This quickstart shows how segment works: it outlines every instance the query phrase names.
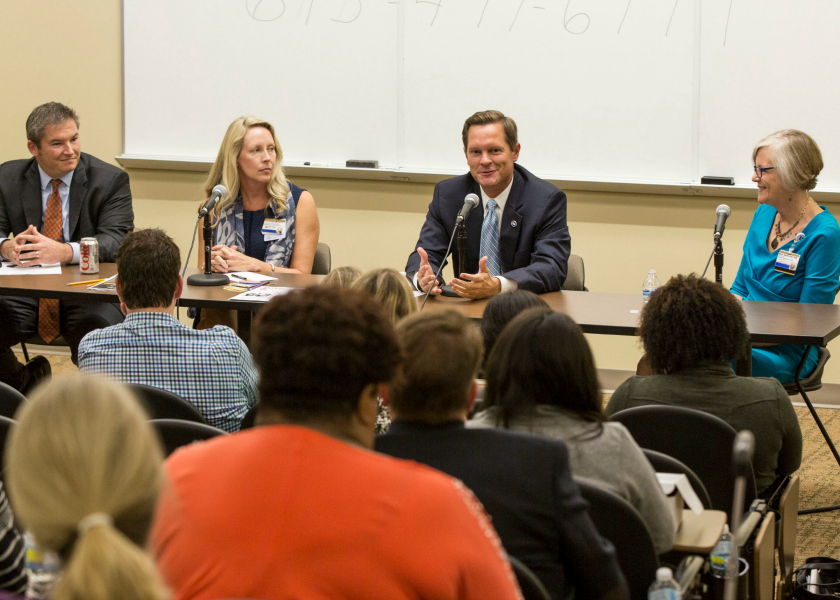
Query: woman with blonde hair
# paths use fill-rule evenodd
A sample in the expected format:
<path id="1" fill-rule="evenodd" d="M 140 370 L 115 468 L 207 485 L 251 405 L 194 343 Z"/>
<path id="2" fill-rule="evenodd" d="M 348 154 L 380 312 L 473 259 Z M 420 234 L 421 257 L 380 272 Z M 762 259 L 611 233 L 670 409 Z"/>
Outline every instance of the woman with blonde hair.
<path id="1" fill-rule="evenodd" d="M 161 582 L 151 558 L 144 549 L 163 480 L 161 448 L 142 408 L 127 387 L 111 380 L 83 375 L 73 375 L 58 379 L 38 389 L 19 411 L 6 451 L 6 477 L 14 510 L 24 528 L 31 532 L 40 547 L 56 552 L 62 560 L 61 577 L 50 595 L 51 600 L 165 600 L 170 595 Z"/>
<path id="2" fill-rule="evenodd" d="M 406 278 L 394 269 L 383 268 L 369 271 L 356 280 L 351 288 L 371 294 L 383 306 L 394 324 L 403 318 L 418 310 L 417 302 Z"/>
<path id="3" fill-rule="evenodd" d="M 217 272 L 246 271 L 267 274 L 278 272 L 311 273 L 319 235 L 319 223 L 314 199 L 310 193 L 286 180 L 281 164 L 282 152 L 271 124 L 254 116 L 243 116 L 233 121 L 227 129 L 216 160 L 205 183 L 205 194 L 209 197 L 214 187 L 221 183 L 228 192 L 213 208 L 214 219 L 211 255 L 212 269 Z M 203 268 L 204 255 L 199 253 L 199 267 Z"/>
<path id="4" fill-rule="evenodd" d="M 361 270 L 353 266 L 342 266 L 331 270 L 322 281 L 322 285 L 341 288 L 351 288 L 354 283 L 362 276 Z"/>

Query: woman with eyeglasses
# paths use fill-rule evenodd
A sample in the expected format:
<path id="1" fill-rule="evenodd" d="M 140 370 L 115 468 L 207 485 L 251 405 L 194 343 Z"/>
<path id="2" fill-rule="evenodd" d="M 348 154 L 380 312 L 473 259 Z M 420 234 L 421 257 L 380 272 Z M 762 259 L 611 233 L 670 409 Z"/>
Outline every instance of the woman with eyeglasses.
<path id="1" fill-rule="evenodd" d="M 757 183 L 759 206 L 755 213 L 743 247 L 743 258 L 730 291 L 745 300 L 833 304 L 840 282 L 840 228 L 834 216 L 810 197 L 808 192 L 815 188 L 823 163 L 819 147 L 810 136 L 798 130 L 786 129 L 772 134 L 760 141 L 753 150 L 754 173 L 752 180 Z M 770 345 L 752 348 L 752 375 L 758 377 L 774 377 L 784 383 L 793 381 L 797 366 L 805 351 L 805 346 L 791 345 Z M 818 350 L 813 347 L 804 366 L 801 377 L 811 374 L 816 367 Z"/>

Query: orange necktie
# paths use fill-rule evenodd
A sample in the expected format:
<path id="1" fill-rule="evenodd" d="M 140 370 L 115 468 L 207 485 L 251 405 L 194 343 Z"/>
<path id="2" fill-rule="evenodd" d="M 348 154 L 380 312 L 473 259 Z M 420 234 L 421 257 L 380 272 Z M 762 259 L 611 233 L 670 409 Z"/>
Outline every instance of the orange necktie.
<path id="1" fill-rule="evenodd" d="M 47 203 L 43 229 L 43 235 L 58 242 L 63 242 L 61 199 L 58 190 L 61 180 L 51 179 L 52 191 Z M 59 334 L 59 300 L 49 299 L 39 299 L 38 335 L 49 345 Z"/>

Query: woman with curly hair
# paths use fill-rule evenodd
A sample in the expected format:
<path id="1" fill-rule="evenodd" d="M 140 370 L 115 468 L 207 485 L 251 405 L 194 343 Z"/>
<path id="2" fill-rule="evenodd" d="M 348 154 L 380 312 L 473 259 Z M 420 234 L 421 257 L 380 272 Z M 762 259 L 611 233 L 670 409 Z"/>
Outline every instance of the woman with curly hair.
<path id="1" fill-rule="evenodd" d="M 787 393 L 776 378 L 750 378 L 736 376 L 729 361 L 744 356 L 749 338 L 743 311 L 738 300 L 721 286 L 693 275 L 679 275 L 655 292 L 641 313 L 640 335 L 649 362 L 655 374 L 645 377 L 635 376 L 622 383 L 614 392 L 605 411 L 610 415 L 629 407 L 656 404 L 680 406 L 710 413 L 726 421 L 737 430 L 747 429 L 753 432 L 756 442 L 753 464 L 759 494 L 769 487 L 777 477 L 787 475 L 799 468 L 802 452 L 802 437 L 799 423 Z"/>

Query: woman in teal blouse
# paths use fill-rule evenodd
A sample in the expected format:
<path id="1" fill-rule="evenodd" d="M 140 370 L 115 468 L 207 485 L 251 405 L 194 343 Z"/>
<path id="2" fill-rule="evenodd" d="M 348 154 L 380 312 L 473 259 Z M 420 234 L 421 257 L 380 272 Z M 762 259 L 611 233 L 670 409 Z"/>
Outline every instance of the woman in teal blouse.
<path id="1" fill-rule="evenodd" d="M 840 282 L 840 228 L 837 221 L 824 206 L 818 205 L 808 194 L 816 185 L 823 163 L 820 151 L 815 141 L 805 133 L 795 130 L 782 130 L 767 137 L 758 143 L 753 151 L 754 173 L 752 180 L 758 184 L 758 208 L 755 213 L 743 247 L 743 257 L 731 291 L 745 300 L 833 304 Z M 752 374 L 758 377 L 774 377 L 783 382 L 793 381 L 796 368 L 806 347 L 788 344 L 752 348 Z M 813 348 L 802 371 L 802 377 L 809 375 L 817 364 L 817 349 Z M 798 257 L 798 264 L 790 265 Z"/>

